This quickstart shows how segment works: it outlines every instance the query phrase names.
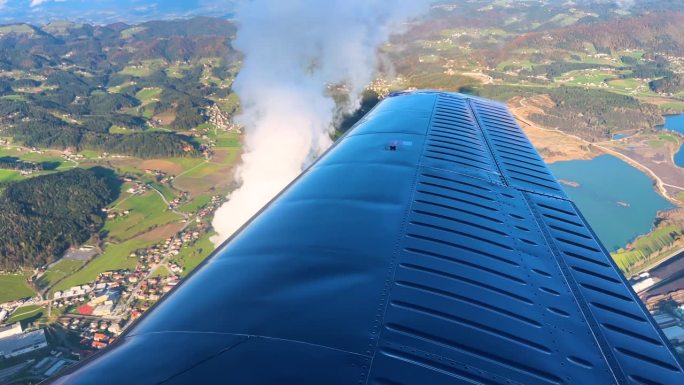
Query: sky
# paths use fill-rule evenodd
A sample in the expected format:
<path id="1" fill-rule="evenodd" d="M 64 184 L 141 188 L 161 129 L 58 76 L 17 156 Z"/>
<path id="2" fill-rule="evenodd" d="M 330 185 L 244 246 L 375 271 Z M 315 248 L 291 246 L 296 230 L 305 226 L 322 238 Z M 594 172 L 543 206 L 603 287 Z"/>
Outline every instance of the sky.
<path id="1" fill-rule="evenodd" d="M 180 18 L 198 15 L 223 17 L 230 16 L 234 7 L 235 0 L 0 0 L 0 24 L 20 22 L 43 23 L 53 20 L 63 20 L 80 21 L 101 24 L 123 21 L 129 23 L 153 19 L 167 19 Z"/>

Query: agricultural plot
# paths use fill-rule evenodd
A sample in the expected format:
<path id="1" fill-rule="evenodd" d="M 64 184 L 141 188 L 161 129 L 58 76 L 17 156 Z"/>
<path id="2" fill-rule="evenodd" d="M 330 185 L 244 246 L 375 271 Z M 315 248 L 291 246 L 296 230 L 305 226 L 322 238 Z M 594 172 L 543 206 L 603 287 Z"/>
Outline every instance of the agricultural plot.
<path id="1" fill-rule="evenodd" d="M 626 79 L 620 79 L 612 80 L 608 82 L 609 85 L 619 91 L 626 92 L 632 92 L 636 91 L 641 87 L 648 87 L 644 82 L 631 78 Z"/>
<path id="2" fill-rule="evenodd" d="M 143 89 L 136 94 L 136 98 L 140 100 L 144 105 L 156 100 L 161 93 L 163 89 L 156 87 L 149 87 Z"/>
<path id="3" fill-rule="evenodd" d="M 65 290 L 71 287 L 91 282 L 95 280 L 99 274 L 106 271 L 124 269 L 134 269 L 138 259 L 129 255 L 135 251 L 148 247 L 157 242 L 137 239 L 133 239 L 117 244 L 109 244 L 104 248 L 104 252 L 92 260 L 81 270 L 59 282 L 51 291 L 52 292 Z"/>
<path id="4" fill-rule="evenodd" d="M 11 301 L 27 297 L 31 297 L 37 295 L 34 291 L 27 283 L 28 274 L 0 274 L 0 303 Z"/>
<path id="5" fill-rule="evenodd" d="M 188 203 L 179 207 L 179 211 L 186 213 L 191 213 L 195 212 L 208 204 L 211 200 L 211 194 L 204 194 L 202 195 L 196 196 Z"/>
<path id="6" fill-rule="evenodd" d="M 111 239 L 122 241 L 127 240 L 158 226 L 182 219 L 180 215 L 168 210 L 167 205 L 155 190 L 148 190 L 144 194 L 131 197 L 120 203 L 115 210 L 118 212 L 129 211 L 129 214 L 120 216 L 114 219 L 107 221 L 103 229 Z"/>
<path id="7" fill-rule="evenodd" d="M 182 249 L 178 255 L 174 259 L 178 264 L 184 268 L 184 269 L 180 276 L 186 276 L 211 254 L 215 248 L 214 244 L 209 239 L 216 234 L 212 232 L 201 237 L 190 246 Z"/>
<path id="8" fill-rule="evenodd" d="M 648 257 L 659 250 L 664 250 L 671 246 L 675 240 L 683 231 L 676 226 L 670 225 L 655 230 L 641 237 L 634 241 L 632 249 L 628 250 L 621 250 L 611 255 L 622 271 L 629 275 L 634 272 L 633 270 L 643 265 Z"/>
<path id="9" fill-rule="evenodd" d="M 127 88 L 136 84 L 136 83 L 132 81 L 128 81 L 116 86 L 111 87 L 106 90 L 110 93 L 119 93 L 126 88 Z"/>
<path id="10" fill-rule="evenodd" d="M 660 108 L 664 109 L 673 110 L 684 111 L 684 104 L 676 103 L 668 102 L 670 103 L 664 103 L 659 105 Z"/>
<path id="11" fill-rule="evenodd" d="M 212 159 L 196 166 L 177 176 L 174 181 L 174 186 L 179 189 L 189 192 L 192 197 L 205 194 L 212 190 L 220 194 L 227 193 L 233 182 L 233 168 L 239 159 L 240 148 L 236 147 L 226 148 L 221 148 L 217 147 Z"/>
<path id="12" fill-rule="evenodd" d="M 615 76 L 614 72 L 610 71 L 582 70 L 570 71 L 555 79 L 557 82 L 561 82 L 570 85 L 584 86 L 599 87 L 603 85 L 605 86 L 607 81 L 614 78 Z"/>
<path id="13" fill-rule="evenodd" d="M 63 259 L 51 266 L 50 266 L 44 274 L 38 279 L 37 284 L 42 290 L 55 284 L 61 280 L 77 271 L 80 267 L 84 265 L 86 261 L 67 259 Z"/>
<path id="14" fill-rule="evenodd" d="M 0 184 L 10 182 L 18 181 L 24 179 L 25 177 L 21 175 L 19 171 L 12 170 L 0 169 Z"/>
<path id="15" fill-rule="evenodd" d="M 30 318 L 33 319 L 41 317 L 45 310 L 43 307 L 36 305 L 29 305 L 16 309 L 14 312 L 6 322 L 6 323 L 10 324 L 26 320 Z"/>
<path id="16" fill-rule="evenodd" d="M 167 277 L 171 275 L 171 274 L 168 269 L 164 266 L 160 266 L 155 269 L 155 270 L 151 275 L 151 277 Z"/>

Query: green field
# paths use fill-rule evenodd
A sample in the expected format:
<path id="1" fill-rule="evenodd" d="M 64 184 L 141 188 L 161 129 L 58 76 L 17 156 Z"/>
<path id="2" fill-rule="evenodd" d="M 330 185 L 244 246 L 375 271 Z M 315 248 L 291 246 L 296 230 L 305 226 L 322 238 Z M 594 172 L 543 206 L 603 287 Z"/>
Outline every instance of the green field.
<path id="1" fill-rule="evenodd" d="M 164 266 L 160 266 L 155 269 L 155 270 L 151 275 L 151 277 L 167 277 L 171 275 L 171 272 Z"/>
<path id="2" fill-rule="evenodd" d="M 179 265 L 184 267 L 183 272 L 179 275 L 185 276 L 197 267 L 215 248 L 214 244 L 209 239 L 216 234 L 212 232 L 202 236 L 198 239 L 190 246 L 182 248 L 179 254 L 174 259 Z"/>
<path id="3" fill-rule="evenodd" d="M 674 225 L 670 225 L 655 230 L 650 233 L 640 237 L 634 242 L 634 246 L 632 250 L 620 250 L 611 254 L 616 263 L 620 268 L 624 272 L 630 273 L 634 266 L 643 263 L 648 256 L 657 251 L 665 249 L 672 245 L 676 236 L 682 234 L 682 229 Z"/>
<path id="4" fill-rule="evenodd" d="M 578 70 L 564 73 L 565 74 L 555 79 L 558 81 L 565 82 L 570 85 L 599 86 L 608 79 L 614 78 L 614 73 L 606 71 Z"/>
<path id="5" fill-rule="evenodd" d="M 200 195 L 195 197 L 189 202 L 179 207 L 179 211 L 186 213 L 192 213 L 196 212 L 200 209 L 208 204 L 211 200 L 211 195 L 207 194 L 205 195 Z"/>
<path id="6" fill-rule="evenodd" d="M 676 103 L 665 103 L 659 106 L 659 107 L 663 109 L 670 109 L 675 110 L 684 111 L 684 104 Z"/>
<path id="7" fill-rule="evenodd" d="M 42 153 L 32 152 L 25 150 L 18 151 L 17 148 L 11 147 L 0 147 L 0 157 L 14 157 L 20 160 L 38 163 L 42 163 L 47 166 L 47 170 L 40 173 L 33 173 L 32 177 L 47 172 L 60 171 L 69 169 L 74 167 L 74 163 L 66 160 L 53 151 L 46 151 Z M 22 179 L 25 178 L 16 171 L 12 170 L 0 169 L 0 183 L 4 179 L 10 179 L 9 181 Z M 16 176 L 12 177 L 12 173 L 16 174 Z"/>
<path id="8" fill-rule="evenodd" d="M 15 94 L 13 95 L 7 95 L 0 97 L 0 99 L 10 100 L 19 101 L 26 101 L 26 99 L 23 95 Z"/>
<path id="9" fill-rule="evenodd" d="M 145 248 L 153 245 L 159 241 L 130 240 L 119 244 L 110 244 L 106 246 L 103 253 L 95 258 L 81 270 L 58 283 L 51 291 L 61 291 L 77 285 L 93 282 L 99 274 L 106 271 L 124 269 L 134 269 L 137 262 L 137 258 L 130 258 L 130 254 L 136 250 Z"/>
<path id="10" fill-rule="evenodd" d="M 659 140 L 660 140 L 676 144 L 679 142 L 678 137 L 677 135 L 671 134 L 659 134 L 658 136 Z"/>
<path id="11" fill-rule="evenodd" d="M 640 81 L 632 78 L 628 78 L 626 79 L 618 79 L 609 81 L 608 83 L 611 87 L 615 88 L 620 91 L 626 92 L 627 91 L 636 91 L 642 84 Z"/>
<path id="12" fill-rule="evenodd" d="M 647 143 L 650 146 L 654 148 L 661 148 L 664 146 L 668 143 L 677 144 L 679 143 L 679 139 L 674 135 L 670 134 L 659 134 L 656 138 L 648 140 Z"/>
<path id="13" fill-rule="evenodd" d="M 122 30 L 120 33 L 121 38 L 126 39 L 127 39 L 138 33 L 146 30 L 146 28 L 141 26 L 134 26 L 136 27 L 132 27 Z"/>
<path id="14" fill-rule="evenodd" d="M 172 200 L 176 197 L 176 193 L 167 185 L 156 182 L 155 182 L 148 183 L 155 188 L 157 190 L 168 200 Z"/>
<path id="15" fill-rule="evenodd" d="M 146 77 L 151 75 L 153 71 L 152 68 L 144 66 L 126 66 L 121 72 L 120 70 L 120 74 L 124 75 L 128 75 L 136 77 Z"/>
<path id="16" fill-rule="evenodd" d="M 21 175 L 19 171 L 3 169 L 0 169 L 0 183 L 7 182 L 11 182 L 21 180 L 25 178 L 25 177 Z"/>
<path id="17" fill-rule="evenodd" d="M 115 125 L 112 125 L 107 131 L 111 134 L 130 134 L 136 132 L 127 128 Z"/>
<path id="18" fill-rule="evenodd" d="M 15 311 L 6 322 L 6 323 L 10 324 L 22 321 L 26 319 L 42 315 L 45 310 L 43 307 L 36 305 L 30 305 L 28 306 L 21 307 L 15 310 Z"/>
<path id="19" fill-rule="evenodd" d="M 214 137 L 216 142 L 216 147 L 225 147 L 230 148 L 237 147 L 241 147 L 242 144 L 241 139 L 241 135 L 237 133 L 225 133 Z"/>
<path id="20" fill-rule="evenodd" d="M 164 160 L 166 160 L 174 163 L 186 170 L 190 169 L 204 162 L 204 159 L 199 158 L 183 157 L 179 157 L 177 158 L 168 158 Z"/>
<path id="21" fill-rule="evenodd" d="M 161 94 L 162 90 L 161 88 L 155 87 L 148 87 L 150 88 L 145 88 L 140 91 L 136 94 L 136 98 L 143 102 L 144 103 L 151 101 L 156 98 Z"/>
<path id="22" fill-rule="evenodd" d="M 50 267 L 40 278 L 37 282 L 38 286 L 43 289 L 50 286 L 54 285 L 62 279 L 78 270 L 84 263 L 84 261 L 67 259 L 63 259 Z"/>
<path id="23" fill-rule="evenodd" d="M 216 175 L 217 172 L 225 171 L 225 166 L 222 164 L 210 162 L 205 163 L 193 168 L 182 175 L 182 177 L 187 178 L 201 178 L 206 177 L 210 175 Z"/>
<path id="24" fill-rule="evenodd" d="M 32 297 L 36 295 L 32 288 L 26 283 L 29 274 L 0 274 L 0 303 L 7 302 L 27 297 Z"/>
<path id="25" fill-rule="evenodd" d="M 110 87 L 108 90 L 108 92 L 113 93 L 118 93 L 122 91 L 122 90 L 135 84 L 135 82 L 129 81 L 116 86 Z"/>
<path id="26" fill-rule="evenodd" d="M 155 227 L 182 219 L 178 214 L 168 210 L 167 206 L 157 192 L 153 190 L 148 190 L 145 194 L 133 196 L 120 203 L 117 208 L 118 211 L 130 210 L 130 214 L 107 221 L 104 228 L 109 237 L 122 241 L 129 239 L 146 231 Z"/>

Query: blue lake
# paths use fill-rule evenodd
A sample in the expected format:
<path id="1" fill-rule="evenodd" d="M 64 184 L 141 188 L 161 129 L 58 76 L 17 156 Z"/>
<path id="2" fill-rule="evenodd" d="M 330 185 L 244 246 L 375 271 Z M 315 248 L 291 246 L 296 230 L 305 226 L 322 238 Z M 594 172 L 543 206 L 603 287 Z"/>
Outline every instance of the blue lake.
<path id="1" fill-rule="evenodd" d="M 614 134 L 611 139 L 614 140 L 618 140 L 626 138 L 630 136 L 631 136 L 631 134 L 625 133 L 616 133 L 618 134 Z"/>
<path id="2" fill-rule="evenodd" d="M 684 134 L 684 114 L 677 115 L 669 115 L 664 117 L 666 123 L 662 126 L 666 129 L 676 131 L 680 133 Z"/>
<path id="3" fill-rule="evenodd" d="M 674 131 L 684 134 L 684 113 L 679 115 L 673 115 L 665 116 L 665 123 L 663 126 L 663 128 Z M 677 166 L 684 168 L 684 146 L 682 146 L 678 152 L 674 156 L 674 161 Z"/>
<path id="4" fill-rule="evenodd" d="M 646 175 L 619 159 L 609 155 L 603 155 L 591 160 L 578 160 L 558 162 L 549 165 L 556 178 L 563 181 L 563 187 L 569 196 L 577 205 L 608 251 L 613 251 L 623 247 L 639 235 L 649 232 L 653 226 L 657 212 L 675 207 L 655 192 L 652 182 Z"/>

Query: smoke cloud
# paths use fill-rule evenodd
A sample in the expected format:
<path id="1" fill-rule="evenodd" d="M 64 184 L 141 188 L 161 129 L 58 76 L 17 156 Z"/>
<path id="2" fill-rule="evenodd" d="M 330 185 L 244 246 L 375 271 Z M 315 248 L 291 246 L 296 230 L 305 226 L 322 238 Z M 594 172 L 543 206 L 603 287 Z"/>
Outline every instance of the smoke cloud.
<path id="1" fill-rule="evenodd" d="M 331 144 L 330 135 L 337 107 L 328 91 L 330 85 L 344 85 L 348 91 L 352 107 L 358 104 L 362 92 L 372 79 L 378 66 L 377 48 L 389 38 L 390 33 L 399 31 L 406 21 L 418 16 L 427 8 L 428 0 L 289 0 L 255 0 L 242 3 L 235 12 L 239 27 L 234 46 L 244 54 L 244 63 L 232 87 L 241 99 L 242 113 L 236 120 L 245 127 L 244 155 L 235 175 L 241 186 L 230 195 L 228 200 L 216 213 L 213 223 L 218 235 L 212 240 L 216 245 L 226 239 L 298 175 L 305 167 Z"/>

